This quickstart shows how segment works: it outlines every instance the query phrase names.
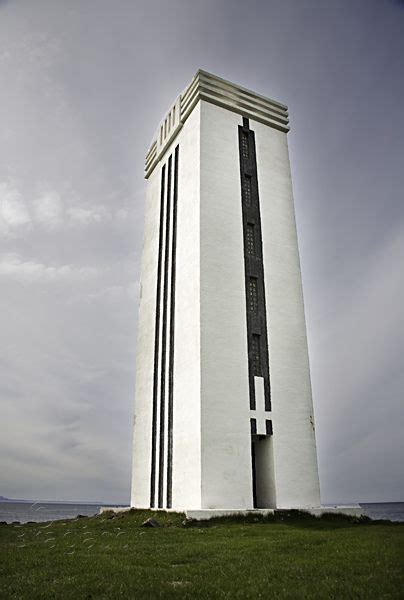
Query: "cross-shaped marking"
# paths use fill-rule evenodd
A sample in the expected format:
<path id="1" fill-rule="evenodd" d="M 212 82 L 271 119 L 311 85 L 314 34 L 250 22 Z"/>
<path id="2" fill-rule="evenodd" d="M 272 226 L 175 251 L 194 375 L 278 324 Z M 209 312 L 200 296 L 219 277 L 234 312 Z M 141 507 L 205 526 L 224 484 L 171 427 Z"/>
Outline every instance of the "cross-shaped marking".
<path id="1" fill-rule="evenodd" d="M 257 435 L 267 435 L 266 424 L 266 420 L 272 420 L 272 412 L 265 411 L 265 397 L 264 378 L 260 376 L 254 376 L 255 399 L 256 401 L 256 410 L 250 412 L 250 417 L 256 419 L 256 431 Z"/>

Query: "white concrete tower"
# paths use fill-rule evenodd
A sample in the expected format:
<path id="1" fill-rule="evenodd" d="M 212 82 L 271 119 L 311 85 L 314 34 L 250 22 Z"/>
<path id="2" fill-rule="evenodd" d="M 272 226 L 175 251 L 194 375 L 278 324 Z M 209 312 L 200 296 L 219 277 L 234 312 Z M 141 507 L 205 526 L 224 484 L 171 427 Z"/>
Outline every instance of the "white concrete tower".
<path id="1" fill-rule="evenodd" d="M 319 486 L 310 378 L 302 288 L 287 141 L 288 107 L 200 70 L 161 122 L 146 159 L 147 192 L 141 282 L 137 359 L 131 506 L 196 510 L 207 509 L 304 508 L 320 506 Z"/>

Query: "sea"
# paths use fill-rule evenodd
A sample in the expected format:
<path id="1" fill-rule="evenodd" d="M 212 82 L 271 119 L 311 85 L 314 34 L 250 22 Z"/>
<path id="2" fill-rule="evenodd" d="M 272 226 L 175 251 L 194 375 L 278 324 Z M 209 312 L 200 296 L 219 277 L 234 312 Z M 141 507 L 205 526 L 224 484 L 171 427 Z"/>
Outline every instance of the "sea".
<path id="1" fill-rule="evenodd" d="M 102 504 L 61 502 L 28 502 L 24 501 L 20 502 L 7 501 L 5 502 L 0 502 L 0 522 L 12 523 L 15 522 L 23 523 L 32 522 L 44 522 L 77 518 L 79 515 L 86 516 L 92 516 L 99 513 Z"/>
<path id="2" fill-rule="evenodd" d="M 5 502 L 0 502 L 0 522 L 13 523 L 44 522 L 77 518 L 79 515 L 88 516 L 92 516 L 98 514 L 102 504 L 69 503 L 57 502 L 18 502 L 9 501 Z M 395 502 L 391 503 L 359 503 L 364 510 L 366 515 L 375 520 L 387 520 L 399 522 L 404 522 L 404 502 Z"/>

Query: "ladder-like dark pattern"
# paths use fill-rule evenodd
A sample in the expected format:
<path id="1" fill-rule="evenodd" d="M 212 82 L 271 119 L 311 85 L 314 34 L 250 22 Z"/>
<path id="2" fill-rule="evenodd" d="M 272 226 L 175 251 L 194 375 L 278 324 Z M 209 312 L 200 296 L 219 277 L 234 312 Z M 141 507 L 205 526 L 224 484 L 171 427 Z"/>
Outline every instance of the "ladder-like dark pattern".
<path id="1" fill-rule="evenodd" d="M 264 275 L 259 195 L 258 190 L 256 155 L 254 131 L 250 129 L 248 119 L 243 118 L 243 125 L 239 127 L 239 149 L 244 246 L 245 281 L 246 295 L 246 310 L 248 349 L 250 400 L 250 409 L 255 411 L 256 405 L 254 382 L 254 376 L 260 376 L 264 378 L 265 400 L 265 410 L 271 411 L 268 343 Z"/>

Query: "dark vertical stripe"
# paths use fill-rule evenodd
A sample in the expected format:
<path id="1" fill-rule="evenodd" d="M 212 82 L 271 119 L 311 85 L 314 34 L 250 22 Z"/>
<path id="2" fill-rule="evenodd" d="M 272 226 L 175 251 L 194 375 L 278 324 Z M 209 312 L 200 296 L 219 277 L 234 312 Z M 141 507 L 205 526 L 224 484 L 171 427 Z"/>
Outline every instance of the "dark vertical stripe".
<path id="1" fill-rule="evenodd" d="M 266 301 L 265 287 L 264 268 L 261 221 L 260 204 L 258 189 L 258 181 L 256 155 L 255 135 L 254 131 L 250 130 L 250 142 L 253 177 L 255 184 L 255 189 L 254 189 L 258 228 L 258 259 L 256 266 L 259 276 L 261 284 L 261 289 L 259 297 L 260 328 L 261 332 L 261 347 L 262 363 L 261 374 L 264 379 L 264 393 L 265 411 L 271 411 L 271 395 L 270 384 L 269 359 Z"/>
<path id="2" fill-rule="evenodd" d="M 160 422 L 159 467 L 158 504 L 159 509 L 163 507 L 163 493 L 164 471 L 164 451 L 165 429 L 165 415 L 166 363 L 167 324 L 167 319 L 168 305 L 167 301 L 168 293 L 168 279 L 169 247 L 169 238 L 170 228 L 171 210 L 170 206 L 171 202 L 171 173 L 172 157 L 170 156 L 168 162 L 167 186 L 166 201 L 166 216 L 165 239 L 164 274 L 163 297 L 162 345 L 161 346 L 161 373 L 160 396 Z"/>
<path id="3" fill-rule="evenodd" d="M 174 164 L 173 198 L 172 221 L 172 236 L 171 259 L 171 282 L 170 305 L 169 347 L 169 368 L 168 397 L 168 430 L 167 453 L 167 508 L 171 508 L 172 504 L 172 464 L 173 442 L 173 379 L 174 357 L 174 341 L 175 319 L 175 294 L 176 272 L 176 248 L 177 226 L 177 207 L 178 185 L 178 161 L 179 147 L 175 147 Z"/>
<path id="4" fill-rule="evenodd" d="M 271 410 L 270 397 L 269 359 L 268 349 L 264 273 L 262 245 L 262 239 L 256 157 L 254 132 L 249 128 L 249 122 L 247 118 L 243 118 L 243 126 L 239 126 L 239 150 L 242 208 L 244 248 L 246 311 L 248 354 L 250 410 L 255 410 L 256 404 L 254 382 L 254 375 L 264 377 L 265 399 L 265 410 Z M 252 311 L 250 307 L 255 307 L 255 299 L 252 303 L 250 297 L 251 292 L 249 284 L 251 278 L 255 279 L 257 283 L 256 287 L 257 295 L 256 301 L 257 307 Z M 252 224 L 254 233 L 252 251 L 248 236 Z"/>
<path id="5" fill-rule="evenodd" d="M 152 427 L 152 442 L 151 465 L 150 498 L 150 506 L 155 507 L 155 489 L 156 467 L 156 446 L 157 424 L 157 409 L 158 401 L 157 397 L 158 389 L 158 370 L 159 348 L 160 326 L 160 307 L 161 285 L 161 278 L 162 256 L 163 249 L 162 245 L 163 241 L 164 213 L 165 179 L 165 164 L 161 172 L 161 187 L 160 210 L 159 235 L 157 274 L 156 299 L 155 316 L 155 334 L 154 357 L 153 392 Z"/>

